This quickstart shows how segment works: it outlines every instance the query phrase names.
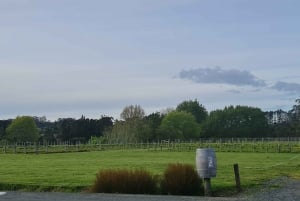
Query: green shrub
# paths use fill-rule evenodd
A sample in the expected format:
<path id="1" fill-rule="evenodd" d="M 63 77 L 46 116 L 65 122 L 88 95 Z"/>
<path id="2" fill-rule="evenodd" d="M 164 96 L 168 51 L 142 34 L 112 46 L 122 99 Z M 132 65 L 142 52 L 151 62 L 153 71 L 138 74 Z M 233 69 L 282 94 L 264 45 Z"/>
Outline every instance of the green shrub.
<path id="1" fill-rule="evenodd" d="M 167 168 L 164 173 L 163 178 L 161 182 L 162 193 L 166 194 L 179 195 L 199 195 L 203 194 L 202 186 L 202 182 L 200 178 L 198 176 L 196 171 L 193 167 L 192 165 L 186 164 L 169 164 Z"/>
<path id="2" fill-rule="evenodd" d="M 108 169 L 110 170 L 105 170 L 101 171 L 97 174 L 96 179 L 91 189 L 91 192 L 98 193 L 115 193 L 138 194 L 154 194 L 156 191 L 156 185 L 157 183 L 155 177 L 148 172 L 144 170 L 124 170 L 126 169 L 118 170 L 114 170 Z"/>

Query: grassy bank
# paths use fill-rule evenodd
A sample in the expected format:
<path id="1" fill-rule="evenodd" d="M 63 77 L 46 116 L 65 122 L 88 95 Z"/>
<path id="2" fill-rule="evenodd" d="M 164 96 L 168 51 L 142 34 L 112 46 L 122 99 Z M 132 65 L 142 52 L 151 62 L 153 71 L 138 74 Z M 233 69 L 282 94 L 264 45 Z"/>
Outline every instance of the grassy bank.
<path id="1" fill-rule="evenodd" d="M 142 168 L 148 170 L 154 174 L 162 174 L 169 163 L 187 163 L 195 165 L 195 152 L 165 152 L 141 150 L 115 150 L 113 151 L 85 152 L 74 153 L 44 154 L 37 155 L 33 154 L 1 154 L 0 159 L 1 163 L 0 168 L 0 187 L 2 190 L 6 189 L 23 189 L 34 190 L 79 191 L 88 187 L 93 183 L 96 174 L 100 169 L 117 168 Z M 216 178 L 212 179 L 212 185 L 213 191 L 218 191 L 225 190 L 231 191 L 234 187 L 233 163 L 238 163 L 240 168 L 241 183 L 243 187 L 255 186 L 266 180 L 279 176 L 287 176 L 300 178 L 300 154 L 290 153 L 220 153 L 218 151 L 217 156 L 218 169 Z"/>

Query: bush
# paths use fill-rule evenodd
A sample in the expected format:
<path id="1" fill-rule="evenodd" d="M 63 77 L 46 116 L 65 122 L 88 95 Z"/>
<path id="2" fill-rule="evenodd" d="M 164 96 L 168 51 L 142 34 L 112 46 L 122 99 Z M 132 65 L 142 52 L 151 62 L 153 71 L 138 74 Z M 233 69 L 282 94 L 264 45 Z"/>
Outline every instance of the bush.
<path id="1" fill-rule="evenodd" d="M 137 194 L 154 194 L 156 191 L 156 179 L 148 172 L 144 170 L 112 170 L 108 170 L 100 171 L 97 175 L 94 183 L 91 188 L 91 192 L 98 193 L 116 193 Z"/>
<path id="2" fill-rule="evenodd" d="M 198 176 L 196 171 L 193 167 L 192 165 L 186 164 L 169 164 L 165 172 L 164 173 L 163 178 L 161 182 L 162 193 L 166 194 L 179 195 L 198 195 L 202 194 L 203 195 L 202 185 L 202 181 L 201 180 Z"/>

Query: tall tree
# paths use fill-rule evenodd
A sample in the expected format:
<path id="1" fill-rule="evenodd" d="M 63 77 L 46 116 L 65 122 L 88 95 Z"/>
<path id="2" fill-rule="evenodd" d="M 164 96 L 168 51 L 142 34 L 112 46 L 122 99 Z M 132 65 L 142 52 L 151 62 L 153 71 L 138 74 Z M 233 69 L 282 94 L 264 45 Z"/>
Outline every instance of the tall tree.
<path id="1" fill-rule="evenodd" d="M 151 141 L 160 139 L 159 138 L 159 128 L 161 124 L 162 120 L 163 119 L 165 115 L 162 114 L 158 112 L 156 112 L 149 115 L 144 118 L 145 124 L 146 124 L 148 129 L 144 129 L 146 130 L 144 131 L 149 133 L 145 133 L 142 135 L 147 137 L 147 140 L 151 140 Z"/>
<path id="2" fill-rule="evenodd" d="M 60 140 L 72 140 L 75 136 L 74 130 L 75 126 L 75 122 L 76 120 L 72 118 L 61 118 L 56 122 L 55 122 L 57 130 L 59 133 L 57 134 L 57 138 Z"/>
<path id="3" fill-rule="evenodd" d="M 179 111 L 184 111 L 190 113 L 195 117 L 197 122 L 200 123 L 201 123 L 206 119 L 208 115 L 207 111 L 203 105 L 201 104 L 196 100 L 190 100 L 188 101 L 184 101 L 177 106 L 176 110 Z"/>
<path id="4" fill-rule="evenodd" d="M 289 114 L 292 120 L 293 121 L 298 122 L 296 121 L 300 122 L 300 99 L 296 99 L 295 103 L 296 101 L 296 103 L 289 112 Z"/>
<path id="5" fill-rule="evenodd" d="M 111 141 L 121 143 L 130 143 L 139 141 L 144 139 L 142 134 L 147 133 L 145 130 L 146 128 L 143 119 L 145 115 L 145 113 L 142 107 L 138 105 L 129 105 L 131 106 L 126 106 L 121 113 L 120 116 L 122 120 L 118 121 L 116 121 L 113 127 L 110 131 L 106 136 L 110 142 Z"/>
<path id="6" fill-rule="evenodd" d="M 260 109 L 251 107 L 243 106 L 230 106 L 225 108 L 222 110 L 218 110 L 211 112 L 209 116 L 205 122 L 203 122 L 202 127 L 201 133 L 202 137 L 259 137 L 268 136 L 268 126 L 267 119 L 264 113 Z"/>
<path id="7" fill-rule="evenodd" d="M 102 116 L 100 120 L 97 121 L 96 131 L 97 135 L 95 136 L 103 136 L 105 131 L 112 128 L 113 126 L 113 118 L 111 117 L 106 116 Z"/>
<path id="8" fill-rule="evenodd" d="M 12 122 L 7 128 L 6 131 L 6 136 L 9 141 L 14 142 L 32 142 L 38 140 L 39 136 L 40 137 L 37 126 L 36 125 L 33 118 L 28 116 L 20 116 L 22 117 L 18 117 L 14 120 Z"/>
<path id="9" fill-rule="evenodd" d="M 139 120 L 143 118 L 145 116 L 145 112 L 143 108 L 139 105 L 130 105 L 125 107 L 120 115 L 121 119 L 125 120 L 126 121 L 132 119 L 130 120 L 135 120 L 135 119 Z"/>
<path id="10" fill-rule="evenodd" d="M 114 125 L 110 131 L 107 131 L 106 136 L 105 136 L 107 139 L 109 143 L 125 143 L 136 142 L 137 138 L 136 137 L 136 132 L 131 128 L 130 127 L 128 123 L 125 123 L 125 121 L 119 121 L 117 120 L 114 124 Z"/>
<path id="11" fill-rule="evenodd" d="M 4 138 L 6 133 L 6 128 L 11 124 L 12 120 L 0 120 L 0 140 Z"/>
<path id="12" fill-rule="evenodd" d="M 161 136 L 160 134 L 161 139 L 178 139 L 185 140 L 194 139 L 200 136 L 200 126 L 197 122 L 194 116 L 190 113 L 183 111 L 173 111 L 168 114 L 164 117 L 160 126 L 160 130 Z"/>
<path id="13" fill-rule="evenodd" d="M 289 112 L 291 126 L 292 132 L 294 136 L 300 136 L 300 99 L 296 99 L 296 103 L 293 107 Z"/>

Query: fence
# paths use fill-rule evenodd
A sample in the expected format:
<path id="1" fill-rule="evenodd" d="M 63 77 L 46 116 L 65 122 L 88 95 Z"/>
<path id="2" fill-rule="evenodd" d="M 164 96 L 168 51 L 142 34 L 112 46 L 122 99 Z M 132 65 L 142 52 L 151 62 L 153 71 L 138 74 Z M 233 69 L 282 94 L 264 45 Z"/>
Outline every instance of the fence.
<path id="1" fill-rule="evenodd" d="M 44 153 L 54 153 L 79 152 L 109 150 L 139 149 L 158 151 L 194 151 L 198 148 L 214 148 L 218 152 L 249 152 L 272 153 L 300 153 L 300 138 L 232 138 L 230 139 L 203 139 L 196 141 L 191 141 L 187 142 L 164 140 L 158 142 L 124 143 L 84 143 L 57 142 L 31 143 L 26 143 L 8 144 L 4 142 L 0 143 L 0 152 L 5 153 L 37 153 L 35 154 Z"/>

